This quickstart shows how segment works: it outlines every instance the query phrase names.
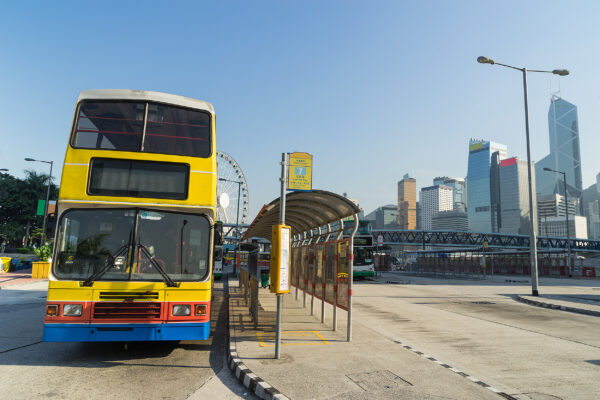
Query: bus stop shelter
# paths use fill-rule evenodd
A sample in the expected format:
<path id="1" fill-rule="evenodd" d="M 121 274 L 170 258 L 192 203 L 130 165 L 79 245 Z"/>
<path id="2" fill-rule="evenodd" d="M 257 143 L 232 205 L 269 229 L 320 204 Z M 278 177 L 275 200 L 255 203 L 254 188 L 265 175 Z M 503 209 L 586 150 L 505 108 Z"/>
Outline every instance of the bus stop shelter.
<path id="1" fill-rule="evenodd" d="M 309 192 L 292 192 L 286 194 L 285 207 L 285 223 L 291 227 L 292 247 L 290 270 L 290 285 L 295 288 L 296 300 L 302 291 L 304 307 L 310 297 L 311 316 L 315 313 L 315 300 L 321 300 L 321 322 L 325 319 L 324 310 L 326 301 L 333 306 L 333 329 L 337 330 L 337 307 L 346 310 L 348 316 L 347 331 L 347 340 L 351 341 L 352 331 L 352 300 L 353 240 L 357 229 L 359 208 L 353 201 L 334 193 L 322 190 L 313 190 Z M 277 198 L 262 208 L 243 236 L 242 241 L 254 237 L 260 237 L 271 240 L 272 226 L 279 224 L 280 216 L 281 199 Z M 352 221 L 351 227 L 347 222 Z"/>

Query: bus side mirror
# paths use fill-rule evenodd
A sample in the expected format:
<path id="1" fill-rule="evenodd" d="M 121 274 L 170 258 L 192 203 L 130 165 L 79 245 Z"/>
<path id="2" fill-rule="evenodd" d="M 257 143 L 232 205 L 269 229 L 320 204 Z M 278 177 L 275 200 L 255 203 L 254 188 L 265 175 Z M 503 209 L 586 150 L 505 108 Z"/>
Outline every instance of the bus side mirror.
<path id="1" fill-rule="evenodd" d="M 217 246 L 222 246 L 223 244 L 223 223 L 219 221 L 218 220 L 215 224 L 214 229 L 214 245 Z"/>

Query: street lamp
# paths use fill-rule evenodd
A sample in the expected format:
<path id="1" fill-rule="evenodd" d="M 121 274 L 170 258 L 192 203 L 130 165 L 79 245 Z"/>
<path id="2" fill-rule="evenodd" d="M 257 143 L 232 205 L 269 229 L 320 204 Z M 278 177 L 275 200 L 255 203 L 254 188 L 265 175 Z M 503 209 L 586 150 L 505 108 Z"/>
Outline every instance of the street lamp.
<path id="1" fill-rule="evenodd" d="M 37 162 L 41 162 L 45 163 L 50 164 L 50 172 L 48 178 L 48 184 L 46 196 L 44 215 L 43 224 L 42 238 L 41 245 L 45 245 L 46 233 L 47 219 L 48 209 L 49 195 L 51 183 L 52 171 L 53 165 L 53 161 L 38 160 L 30 158 L 25 158 L 25 161 Z"/>
<path id="2" fill-rule="evenodd" d="M 571 252 L 570 241 L 569 218 L 569 208 L 567 187 L 566 178 L 566 172 L 560 171 L 555 170 L 550 168 L 544 167 L 543 170 L 549 172 L 553 172 L 558 173 L 563 175 L 564 190 L 565 198 L 565 204 L 566 226 L 566 232 L 567 242 L 566 247 L 568 259 L 567 257 L 567 268 L 569 276 L 572 276 L 572 267 Z"/>
<path id="3" fill-rule="evenodd" d="M 231 180 L 224 178 L 218 178 L 219 181 L 235 183 L 238 184 L 238 197 L 237 201 L 236 224 L 236 229 L 237 235 L 239 235 L 239 206 L 241 190 L 241 186 L 242 182 L 241 181 L 237 181 Z M 237 268 L 239 268 L 239 264 L 237 258 L 237 253 L 239 249 L 240 238 L 238 236 L 236 246 L 236 247 L 234 251 L 234 261 L 235 259 L 234 276 L 238 275 L 237 274 Z"/>
<path id="4" fill-rule="evenodd" d="M 530 144 L 529 126 L 528 103 L 527 80 L 527 72 L 534 72 L 549 73 L 561 76 L 569 75 L 569 71 L 565 69 L 556 69 L 551 71 L 543 70 L 533 70 L 525 68 L 520 68 L 496 62 L 490 58 L 481 56 L 477 58 L 478 62 L 484 64 L 497 65 L 521 71 L 523 75 L 524 101 L 525 111 L 526 136 L 527 152 L 528 180 L 530 215 L 530 257 L 532 288 L 532 296 L 538 296 L 538 278 L 537 241 L 535 229 L 535 224 L 537 224 L 537 206 L 534 207 L 533 200 L 532 175 L 531 167 Z"/>

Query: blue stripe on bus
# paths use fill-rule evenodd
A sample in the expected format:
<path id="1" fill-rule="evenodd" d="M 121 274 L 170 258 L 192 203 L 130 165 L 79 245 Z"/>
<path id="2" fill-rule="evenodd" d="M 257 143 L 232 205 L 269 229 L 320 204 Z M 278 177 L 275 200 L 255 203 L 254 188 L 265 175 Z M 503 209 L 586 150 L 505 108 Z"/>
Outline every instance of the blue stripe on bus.
<path id="1" fill-rule="evenodd" d="M 51 324 L 44 324 L 43 340 L 47 342 L 92 342 L 96 341 L 100 342 L 107 341 L 159 341 L 182 340 L 204 340 L 209 337 L 210 329 L 210 321 L 202 323 L 182 323 L 160 324 Z"/>

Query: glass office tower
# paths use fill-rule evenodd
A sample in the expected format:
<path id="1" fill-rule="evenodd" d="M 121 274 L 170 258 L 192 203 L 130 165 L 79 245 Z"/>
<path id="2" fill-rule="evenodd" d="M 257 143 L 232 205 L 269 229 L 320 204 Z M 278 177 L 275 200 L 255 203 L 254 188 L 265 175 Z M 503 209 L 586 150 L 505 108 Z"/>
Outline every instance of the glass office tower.
<path id="1" fill-rule="evenodd" d="M 444 176 L 440 177 L 433 178 L 433 185 L 443 185 L 451 187 L 453 190 L 453 209 L 460 211 L 466 211 L 467 206 L 466 189 L 466 183 L 464 178 L 455 178 Z"/>
<path id="2" fill-rule="evenodd" d="M 553 94 L 548 115 L 550 154 L 536 163 L 536 175 L 537 179 L 536 190 L 539 194 L 545 195 L 550 194 L 564 194 L 564 187 L 562 175 L 543 171 L 544 167 L 566 172 L 567 190 L 570 198 L 580 198 L 583 190 L 582 179 L 580 149 L 578 127 L 577 107 Z"/>
<path id="3" fill-rule="evenodd" d="M 507 157 L 507 148 L 505 145 L 483 140 L 471 139 L 469 143 L 468 176 L 467 174 L 468 189 L 467 194 L 469 229 L 475 232 L 498 232 L 500 227 L 500 214 L 499 173 L 499 162 Z"/>

